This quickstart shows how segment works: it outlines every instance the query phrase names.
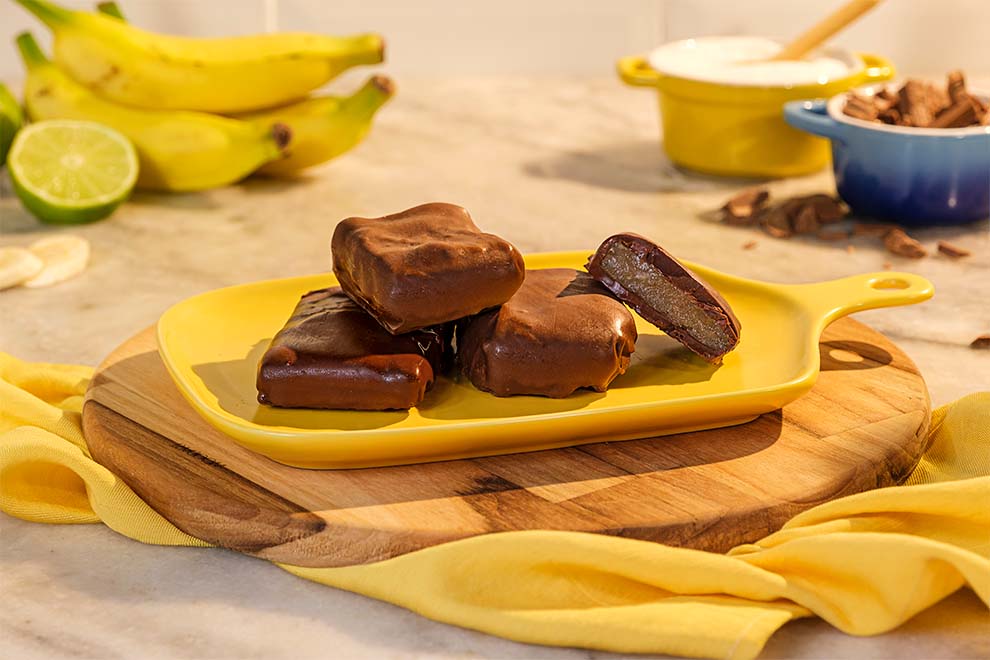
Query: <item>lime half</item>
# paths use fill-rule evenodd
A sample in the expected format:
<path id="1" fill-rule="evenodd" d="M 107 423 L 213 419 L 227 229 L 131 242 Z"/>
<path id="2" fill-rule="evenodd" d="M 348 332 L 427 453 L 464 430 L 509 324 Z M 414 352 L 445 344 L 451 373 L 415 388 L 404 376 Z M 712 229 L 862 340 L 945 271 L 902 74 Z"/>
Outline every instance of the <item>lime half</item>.
<path id="1" fill-rule="evenodd" d="M 15 190 L 25 207 L 44 222 L 64 224 L 76 224 L 94 221 L 108 216 L 130 193 L 138 176 L 138 159 L 135 151 L 128 139 L 113 129 L 94 122 L 62 120 L 53 120 L 30 124 L 17 133 L 8 156 L 8 167 Z"/>

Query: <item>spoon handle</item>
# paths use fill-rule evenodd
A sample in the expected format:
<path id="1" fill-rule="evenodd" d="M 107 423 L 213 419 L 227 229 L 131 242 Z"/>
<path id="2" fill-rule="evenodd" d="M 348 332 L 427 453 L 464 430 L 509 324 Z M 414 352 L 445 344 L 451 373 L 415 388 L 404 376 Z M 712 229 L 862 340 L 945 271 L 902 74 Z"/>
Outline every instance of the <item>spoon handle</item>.
<path id="1" fill-rule="evenodd" d="M 826 41 L 841 30 L 878 4 L 881 0 L 851 0 L 831 14 L 821 20 L 785 46 L 780 52 L 770 59 L 774 61 L 799 59 Z"/>

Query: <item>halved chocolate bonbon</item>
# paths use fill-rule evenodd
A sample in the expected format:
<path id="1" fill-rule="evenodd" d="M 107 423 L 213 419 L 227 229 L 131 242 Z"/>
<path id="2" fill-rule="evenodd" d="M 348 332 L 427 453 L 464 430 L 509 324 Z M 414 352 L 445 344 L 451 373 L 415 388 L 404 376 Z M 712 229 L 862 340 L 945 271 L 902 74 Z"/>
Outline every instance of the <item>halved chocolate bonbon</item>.
<path id="1" fill-rule="evenodd" d="M 739 343 L 740 323 L 723 297 L 659 246 L 643 236 L 623 232 L 605 240 L 586 265 L 588 272 L 645 319 L 705 359 L 717 363 Z"/>

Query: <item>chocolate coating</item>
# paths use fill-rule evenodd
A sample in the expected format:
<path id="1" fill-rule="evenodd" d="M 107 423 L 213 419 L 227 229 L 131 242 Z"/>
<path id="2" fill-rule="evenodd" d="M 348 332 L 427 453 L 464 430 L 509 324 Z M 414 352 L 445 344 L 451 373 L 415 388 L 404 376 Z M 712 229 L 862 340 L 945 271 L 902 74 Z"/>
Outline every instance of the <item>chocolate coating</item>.
<path id="1" fill-rule="evenodd" d="M 407 409 L 420 403 L 439 372 L 445 349 L 449 344 L 450 326 L 426 329 L 402 335 L 391 335 L 337 287 L 309 292 L 303 296 L 284 328 L 277 333 L 260 362 L 257 380 L 258 402 L 281 407 L 369 410 Z"/>
<path id="2" fill-rule="evenodd" d="M 487 311 L 458 324 L 458 360 L 461 371 L 479 388 L 500 396 L 527 394 L 558 398 L 567 396 L 583 386 L 603 392 L 615 378 L 627 369 L 637 336 L 635 322 L 630 312 L 606 289 L 586 273 L 569 269 L 527 270 L 525 280 L 515 295 L 499 308 Z"/>
<path id="3" fill-rule="evenodd" d="M 455 320 L 504 303 L 515 293 L 524 279 L 523 259 L 513 245 L 494 235 L 481 232 L 464 208 L 447 203 L 431 203 L 379 218 L 348 218 L 339 223 L 332 237 L 333 269 L 343 290 L 392 333 L 400 333 Z"/>
<path id="4" fill-rule="evenodd" d="M 621 300 L 630 306 L 643 318 L 700 356 L 713 363 L 719 363 L 724 355 L 739 343 L 740 323 L 723 297 L 709 285 L 685 267 L 661 247 L 644 237 L 629 232 L 608 237 L 586 264 L 587 270 Z"/>

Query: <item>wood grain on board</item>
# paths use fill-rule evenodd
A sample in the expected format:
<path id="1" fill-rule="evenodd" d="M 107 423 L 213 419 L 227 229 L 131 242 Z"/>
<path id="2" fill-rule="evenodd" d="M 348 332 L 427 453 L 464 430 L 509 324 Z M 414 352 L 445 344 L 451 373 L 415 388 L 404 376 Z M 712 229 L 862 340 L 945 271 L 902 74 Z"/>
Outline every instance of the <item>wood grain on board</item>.
<path id="1" fill-rule="evenodd" d="M 272 560 L 304 566 L 339 566 L 373 562 L 470 535 L 513 530 L 547 529 L 595 532 L 718 551 L 765 536 L 800 511 L 835 498 L 905 480 L 926 448 L 929 413 L 928 393 L 915 365 L 887 338 L 855 320 L 841 319 L 826 329 L 821 342 L 822 374 L 810 393 L 785 407 L 741 426 L 640 440 L 586 445 L 565 449 L 397 467 L 322 471 L 288 467 L 244 449 L 210 426 L 181 397 L 158 356 L 153 328 L 120 345 L 100 366 L 88 392 L 83 415 L 84 430 L 94 458 L 120 476 L 143 499 L 183 531 L 214 544 Z"/>

